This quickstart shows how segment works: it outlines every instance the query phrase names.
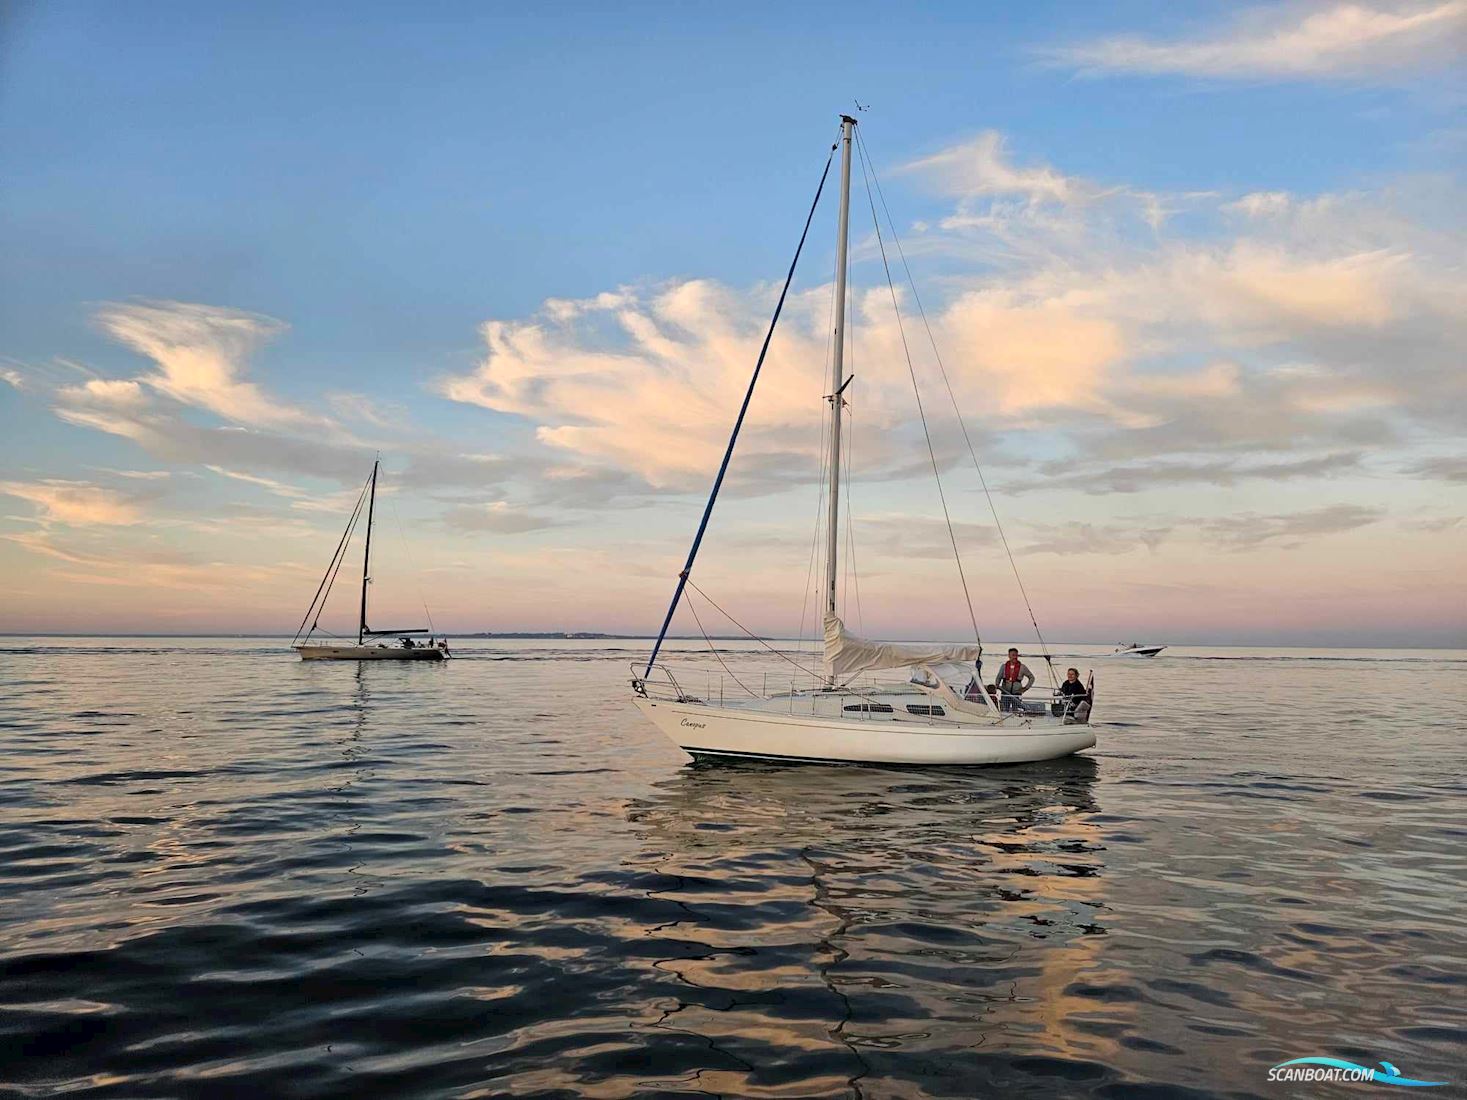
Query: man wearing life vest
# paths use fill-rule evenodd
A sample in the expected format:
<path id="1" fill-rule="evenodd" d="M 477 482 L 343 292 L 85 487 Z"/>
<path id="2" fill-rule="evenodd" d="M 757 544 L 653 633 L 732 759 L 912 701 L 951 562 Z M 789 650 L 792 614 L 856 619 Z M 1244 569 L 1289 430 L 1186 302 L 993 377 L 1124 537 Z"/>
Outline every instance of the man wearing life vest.
<path id="1" fill-rule="evenodd" d="M 1000 696 L 999 701 L 1001 709 L 1007 711 L 1017 711 L 1021 709 L 1020 698 L 1035 682 L 1034 674 L 1020 661 L 1019 652 L 1016 648 L 1009 648 L 1007 659 L 1001 667 L 995 681 Z"/>

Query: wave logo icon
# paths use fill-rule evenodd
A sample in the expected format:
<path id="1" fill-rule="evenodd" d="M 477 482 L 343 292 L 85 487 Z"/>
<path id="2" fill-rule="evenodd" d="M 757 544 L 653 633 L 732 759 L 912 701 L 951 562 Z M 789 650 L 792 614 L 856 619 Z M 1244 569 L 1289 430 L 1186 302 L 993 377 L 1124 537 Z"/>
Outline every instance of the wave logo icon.
<path id="1" fill-rule="evenodd" d="M 1380 1061 L 1381 1070 L 1340 1059 L 1317 1056 L 1293 1059 L 1279 1064 L 1269 1069 L 1268 1080 L 1282 1082 L 1344 1082 L 1386 1084 L 1413 1087 L 1434 1087 L 1446 1085 L 1450 1082 L 1420 1080 L 1406 1077 L 1390 1062 Z"/>

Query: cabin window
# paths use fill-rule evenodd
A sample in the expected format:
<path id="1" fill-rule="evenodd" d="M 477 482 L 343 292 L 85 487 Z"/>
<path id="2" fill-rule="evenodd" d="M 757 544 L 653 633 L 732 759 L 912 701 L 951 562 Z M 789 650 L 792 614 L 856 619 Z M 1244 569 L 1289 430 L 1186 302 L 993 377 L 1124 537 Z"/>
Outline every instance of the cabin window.
<path id="1" fill-rule="evenodd" d="M 943 706 L 939 705 L 926 705 L 908 704 L 906 708 L 909 713 L 914 715 L 929 716 L 945 716 L 945 710 Z"/>
<path id="2" fill-rule="evenodd" d="M 845 705 L 843 709 L 846 712 L 893 713 L 893 707 L 887 704 L 881 703 L 864 703 L 855 705 Z"/>

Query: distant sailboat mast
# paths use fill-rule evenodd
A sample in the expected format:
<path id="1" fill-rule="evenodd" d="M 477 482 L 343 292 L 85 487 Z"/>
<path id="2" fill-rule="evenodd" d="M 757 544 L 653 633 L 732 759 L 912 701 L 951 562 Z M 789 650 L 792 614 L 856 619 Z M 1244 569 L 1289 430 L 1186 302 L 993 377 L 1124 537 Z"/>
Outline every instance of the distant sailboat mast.
<path id="1" fill-rule="evenodd" d="M 374 461 L 370 484 L 370 490 L 365 541 L 363 573 L 361 594 L 358 645 L 360 646 L 368 633 L 367 616 L 368 587 L 370 580 L 370 549 L 375 495 L 380 459 Z"/>

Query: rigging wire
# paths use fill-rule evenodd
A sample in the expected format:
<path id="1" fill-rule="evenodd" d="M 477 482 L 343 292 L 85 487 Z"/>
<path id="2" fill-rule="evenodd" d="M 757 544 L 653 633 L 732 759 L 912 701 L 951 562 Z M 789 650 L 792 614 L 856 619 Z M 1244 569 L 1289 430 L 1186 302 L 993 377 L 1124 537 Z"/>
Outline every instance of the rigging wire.
<path id="1" fill-rule="evenodd" d="M 699 630 L 708 646 L 710 652 L 718 662 L 728 676 L 742 689 L 752 697 L 758 697 L 756 693 L 747 687 L 730 669 L 718 651 L 703 625 L 697 612 L 695 603 L 690 599 L 687 605 L 694 618 Z"/>
<path id="2" fill-rule="evenodd" d="M 651 673 L 682 594 L 686 586 L 736 445 L 739 434 L 746 416 L 805 243 L 826 182 L 837 145 L 832 145 L 796 249 L 733 428 L 726 449 L 683 569 L 679 575 L 677 584 L 662 625 L 643 674 L 643 679 Z M 633 680 L 634 686 L 640 686 L 640 680 Z"/>
<path id="3" fill-rule="evenodd" d="M 851 436 L 842 429 L 842 449 L 845 453 L 841 457 L 841 471 L 844 476 L 845 484 L 841 491 L 846 494 L 845 501 L 845 558 L 841 563 L 841 613 L 848 616 L 851 611 L 851 535 L 851 458 Z"/>
<path id="4" fill-rule="evenodd" d="M 859 570 L 856 555 L 856 541 L 854 537 L 854 502 L 851 490 L 854 443 L 854 414 L 848 412 L 848 425 L 847 432 L 848 446 L 846 466 L 847 473 L 846 490 L 847 510 L 847 554 L 849 561 L 851 588 L 855 600 L 856 618 L 858 632 L 864 634 L 864 622 L 859 583 Z"/>
<path id="5" fill-rule="evenodd" d="M 850 613 L 850 592 L 855 589 L 857 630 L 864 633 L 864 623 L 860 612 L 859 583 L 855 553 L 854 527 L 854 504 L 852 491 L 854 444 L 854 417 L 850 402 L 842 401 L 849 425 L 843 430 L 844 454 L 842 468 L 844 475 L 843 492 L 845 496 L 846 544 L 845 566 L 842 583 L 842 599 L 845 612 Z M 851 364 L 843 385 L 848 385 L 855 376 L 855 352 L 854 327 L 851 322 L 852 308 L 849 296 L 846 305 L 847 310 L 843 332 L 846 338 L 847 361 Z"/>
<path id="6" fill-rule="evenodd" d="M 324 612 L 326 602 L 346 559 L 344 552 L 335 565 L 335 569 L 326 587 L 326 592 L 319 607 L 316 611 L 316 617 L 313 621 L 312 632 L 319 627 L 319 615 Z M 359 510 L 349 533 L 354 533 L 355 527 L 362 517 Z M 341 637 L 333 632 L 322 629 L 325 633 L 332 633 L 332 637 Z"/>
<path id="7" fill-rule="evenodd" d="M 688 586 L 747 636 L 774 654 L 808 675 L 823 680 L 823 675 L 812 671 L 768 643 L 765 639 L 751 631 L 724 609 L 689 579 Z"/>
<path id="8" fill-rule="evenodd" d="M 339 572 L 340 563 L 346 546 L 359 518 L 361 509 L 367 490 L 367 482 L 364 482 L 346 527 L 325 573 L 301 623 L 292 640 L 292 647 L 300 640 L 302 631 L 306 629 L 307 622 L 312 621 L 313 613 L 318 619 L 320 610 L 324 608 L 325 598 L 329 596 L 331 586 L 328 582 L 328 577 L 334 585 L 335 572 Z M 313 623 L 312 632 L 316 629 L 317 624 Z M 318 602 L 322 606 L 318 610 Z"/>
<path id="9" fill-rule="evenodd" d="M 822 428 L 820 452 L 820 469 L 817 481 L 817 505 L 814 520 L 809 559 L 807 565 L 807 576 L 802 601 L 799 635 L 799 649 L 803 656 L 805 638 L 804 633 L 807 613 L 814 590 L 812 586 L 812 579 L 818 584 L 820 579 L 815 576 L 815 566 L 822 520 L 825 509 L 825 480 L 828 466 L 825 453 L 825 443 L 828 425 L 822 416 Z"/>
<path id="10" fill-rule="evenodd" d="M 1020 574 L 1015 558 L 1002 526 L 992 495 L 976 455 L 976 451 L 949 378 L 898 235 L 873 164 L 871 168 L 871 175 L 896 248 L 910 287 L 966 445 L 992 515 L 999 536 L 1049 670 L 1052 684 L 1055 680 L 1053 660 L 1039 626 Z M 856 138 L 864 166 L 871 162 L 863 139 L 858 131 Z"/>
<path id="11" fill-rule="evenodd" d="M 827 679 L 823 674 L 809 669 L 782 650 L 778 650 L 738 620 L 720 607 L 716 600 L 700 588 L 689 579 L 688 587 L 709 602 L 710 607 L 767 650 L 786 663 L 790 664 L 815 681 L 823 682 Z M 880 688 L 871 688 L 869 692 L 853 687 L 847 681 L 838 688 L 860 700 L 873 700 L 880 691 Z"/>
<path id="12" fill-rule="evenodd" d="M 812 578 L 818 582 L 820 578 L 815 577 L 815 563 L 825 505 L 825 481 L 828 465 L 826 450 L 826 441 L 830 423 L 822 412 L 819 454 L 820 467 L 817 482 L 817 504 L 813 526 L 810 555 L 807 565 L 807 576 L 802 597 L 800 626 L 798 636 L 800 653 L 804 652 L 804 633 L 807 611 L 813 592 L 811 585 Z M 825 368 L 830 365 L 835 301 L 835 265 L 838 261 L 833 258 L 830 299 L 827 312 L 826 340 L 822 363 Z"/>
<path id="13" fill-rule="evenodd" d="M 414 586 L 426 616 L 431 633 L 436 634 L 436 627 L 433 621 L 432 616 L 422 592 L 420 576 L 411 554 L 393 495 L 389 494 L 388 499 L 393 515 L 402 548 L 410 571 L 414 578 Z"/>
<path id="14" fill-rule="evenodd" d="M 763 638 L 750 630 L 724 609 L 689 579 L 686 585 L 700 596 L 743 633 L 773 654 L 807 675 L 821 682 L 825 681 L 824 675 L 810 670 L 781 651 L 772 646 Z M 870 699 L 874 698 L 874 692 L 863 692 L 846 684 L 841 686 L 841 690 L 858 698 Z"/>
<path id="15" fill-rule="evenodd" d="M 858 144 L 868 199 L 902 345 L 910 376 L 940 501 L 975 638 L 982 645 L 968 585 L 956 541 L 927 420 L 897 298 L 873 197 L 864 149 Z"/>

